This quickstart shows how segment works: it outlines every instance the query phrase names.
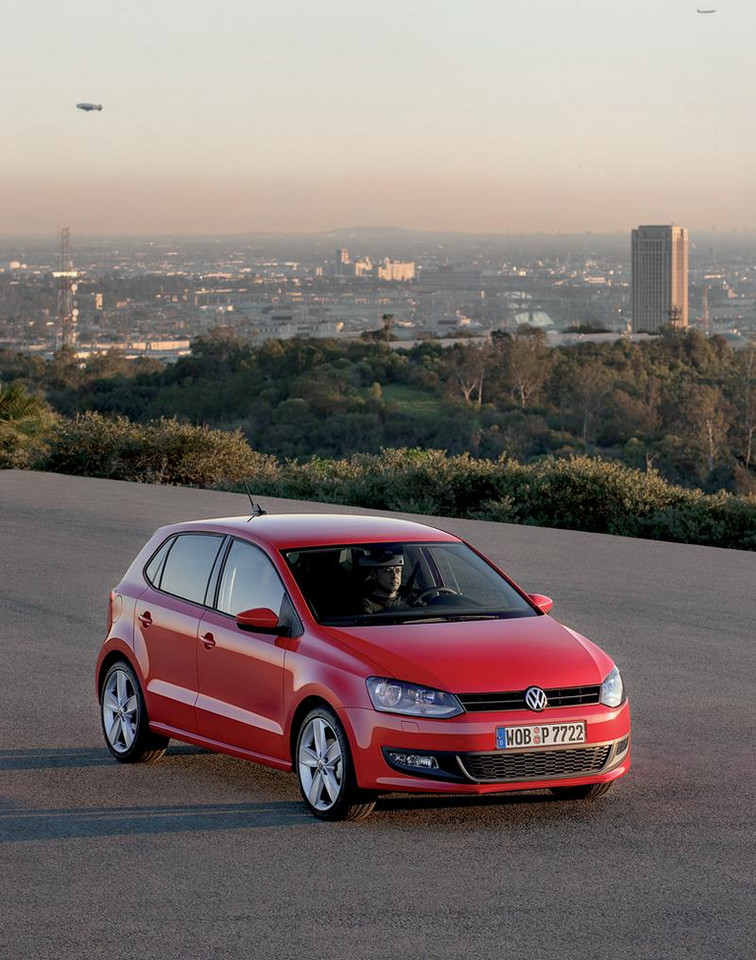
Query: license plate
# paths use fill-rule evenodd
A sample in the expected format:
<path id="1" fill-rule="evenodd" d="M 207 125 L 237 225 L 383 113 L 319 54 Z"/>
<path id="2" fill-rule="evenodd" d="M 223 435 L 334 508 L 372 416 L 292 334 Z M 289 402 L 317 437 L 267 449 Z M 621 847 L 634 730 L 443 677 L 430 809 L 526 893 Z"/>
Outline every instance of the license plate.
<path id="1" fill-rule="evenodd" d="M 564 745 L 568 745 L 586 742 L 586 725 L 584 721 L 570 723 L 527 726 L 496 727 L 496 749 L 525 748 Z"/>

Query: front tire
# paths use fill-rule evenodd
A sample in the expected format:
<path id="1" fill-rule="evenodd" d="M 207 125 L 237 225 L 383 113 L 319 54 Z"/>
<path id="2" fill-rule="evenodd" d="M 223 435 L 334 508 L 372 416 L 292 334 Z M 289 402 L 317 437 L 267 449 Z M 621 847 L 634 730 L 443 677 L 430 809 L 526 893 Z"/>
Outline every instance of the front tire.
<path id="1" fill-rule="evenodd" d="M 102 685 L 100 717 L 106 744 L 112 755 L 121 763 L 147 763 L 157 761 L 165 752 L 169 739 L 150 732 L 146 706 L 140 685 L 132 668 L 124 661 L 118 661 L 111 666 L 106 674 Z"/>
<path id="2" fill-rule="evenodd" d="M 306 806 L 314 816 L 326 820 L 356 820 L 369 816 L 376 802 L 357 788 L 350 748 L 344 729 L 333 711 L 325 705 L 311 710 L 302 722 L 297 739 L 295 761 L 300 790 Z"/>
<path id="3" fill-rule="evenodd" d="M 569 800 L 591 800 L 596 799 L 606 794 L 613 785 L 613 781 L 609 782 L 569 787 L 557 787 L 551 788 L 552 792 L 560 799 Z"/>

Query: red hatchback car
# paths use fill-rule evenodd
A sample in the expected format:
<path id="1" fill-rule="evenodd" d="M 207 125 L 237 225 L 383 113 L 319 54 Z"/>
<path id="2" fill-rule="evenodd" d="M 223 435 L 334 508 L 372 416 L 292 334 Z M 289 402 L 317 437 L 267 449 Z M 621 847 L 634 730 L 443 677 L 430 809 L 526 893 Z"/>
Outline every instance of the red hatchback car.
<path id="1" fill-rule="evenodd" d="M 547 597 L 527 594 L 474 548 L 449 533 L 422 524 L 389 518 L 327 515 L 271 515 L 188 522 L 158 529 L 111 594 L 108 632 L 97 661 L 96 684 L 106 745 L 119 762 L 146 762 L 161 757 L 171 737 L 296 773 L 304 801 L 315 817 L 352 820 L 370 813 L 379 794 L 395 791 L 476 794 L 547 788 L 566 798 L 597 798 L 630 769 L 630 709 L 617 666 L 595 644 L 546 615 L 553 605 Z"/>

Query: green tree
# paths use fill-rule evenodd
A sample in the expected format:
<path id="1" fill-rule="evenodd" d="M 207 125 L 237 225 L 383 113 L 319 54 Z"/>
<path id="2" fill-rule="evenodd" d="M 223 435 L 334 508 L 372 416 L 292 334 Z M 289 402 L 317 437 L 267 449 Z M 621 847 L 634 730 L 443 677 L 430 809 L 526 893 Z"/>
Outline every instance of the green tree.
<path id="1" fill-rule="evenodd" d="M 0 384 L 0 466 L 25 466 L 30 451 L 40 440 L 54 423 L 55 416 L 46 403 L 39 397 L 29 393 L 22 384 L 16 382 L 6 385 Z"/>
<path id="2" fill-rule="evenodd" d="M 754 454 L 754 436 L 756 432 L 756 339 L 752 338 L 745 350 L 739 351 L 732 371 L 731 394 L 736 417 L 734 428 L 736 449 L 746 469 L 750 469 Z"/>
<path id="3" fill-rule="evenodd" d="M 708 384 L 687 379 L 678 382 L 668 396 L 666 401 L 668 422 L 674 432 L 682 438 L 688 450 L 698 462 L 699 469 L 711 473 L 725 448 L 728 429 L 732 421 L 732 410 L 719 389 Z"/>
<path id="4" fill-rule="evenodd" d="M 469 344 L 462 345 L 456 344 L 447 351 L 446 362 L 450 384 L 450 389 L 454 392 L 460 391 L 466 403 L 474 404 L 478 407 L 482 405 L 483 386 L 487 375 L 492 365 L 494 357 L 491 345 L 485 342 L 474 342 Z"/>
<path id="5" fill-rule="evenodd" d="M 612 378 L 610 373 L 599 360 L 591 360 L 582 367 L 579 377 L 572 387 L 575 408 L 580 417 L 581 429 L 581 437 L 584 443 L 588 444 L 595 441 L 598 421 L 612 387 Z"/>
<path id="6" fill-rule="evenodd" d="M 512 397 L 522 408 L 534 405 L 546 380 L 552 360 L 552 356 L 546 344 L 545 333 L 541 330 L 523 324 L 514 335 L 500 334 L 493 339 L 504 382 Z"/>

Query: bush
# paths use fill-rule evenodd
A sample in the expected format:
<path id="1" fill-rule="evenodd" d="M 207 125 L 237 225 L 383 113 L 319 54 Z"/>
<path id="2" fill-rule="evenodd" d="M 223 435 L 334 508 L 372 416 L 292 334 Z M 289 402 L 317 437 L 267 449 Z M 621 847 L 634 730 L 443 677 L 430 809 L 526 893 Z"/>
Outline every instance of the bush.
<path id="1" fill-rule="evenodd" d="M 162 419 L 139 425 L 131 423 L 124 417 L 109 418 L 90 412 L 59 423 L 52 431 L 47 448 L 35 465 L 40 468 L 62 473 L 133 481 L 208 487 L 229 486 L 252 474 L 264 475 L 276 470 L 273 458 L 253 452 L 238 430 L 232 433 L 180 423 L 176 420 Z"/>
<path id="2" fill-rule="evenodd" d="M 668 484 L 655 473 L 645 473 L 618 463 L 587 457 L 560 459 L 549 457 L 537 463 L 524 465 L 514 462 L 506 464 L 499 477 L 499 490 L 511 505 L 512 519 L 529 524 L 616 534 L 632 535 L 631 529 L 638 519 L 684 500 L 689 491 Z"/>
<path id="3" fill-rule="evenodd" d="M 745 549 L 756 549 L 756 497 L 737 497 L 723 492 L 713 495 L 669 484 L 653 471 L 647 472 L 590 457 L 550 458 L 527 465 L 502 457 L 498 461 L 476 460 L 467 455 L 451 456 L 439 450 L 384 450 L 380 455 L 360 455 L 337 461 L 317 459 L 305 463 L 285 462 L 272 471 L 267 463 L 264 472 L 250 477 L 256 493 L 434 515 L 472 518 Z"/>
<path id="4" fill-rule="evenodd" d="M 314 459 L 305 463 L 286 461 L 280 465 L 277 479 L 266 484 L 265 478 L 254 478 L 256 491 L 276 495 L 345 503 L 365 507 L 454 516 L 469 516 L 476 503 L 497 493 L 493 481 L 496 464 L 492 461 L 472 459 L 468 454 L 449 456 L 441 450 L 387 449 L 376 455 L 359 454 L 347 459 L 337 460 Z"/>

